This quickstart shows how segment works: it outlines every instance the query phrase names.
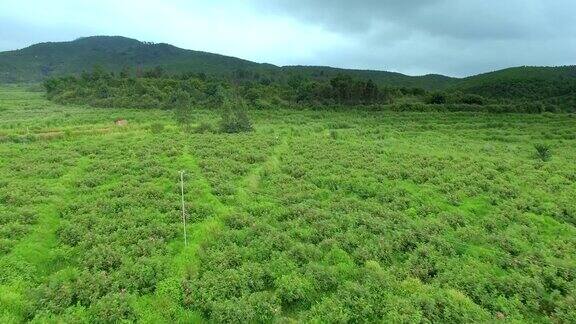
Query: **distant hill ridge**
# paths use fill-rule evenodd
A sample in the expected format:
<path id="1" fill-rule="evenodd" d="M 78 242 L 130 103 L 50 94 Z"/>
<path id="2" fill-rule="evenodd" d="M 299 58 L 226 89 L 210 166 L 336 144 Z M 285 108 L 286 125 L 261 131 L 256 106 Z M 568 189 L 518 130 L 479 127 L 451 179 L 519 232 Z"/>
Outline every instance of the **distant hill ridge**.
<path id="1" fill-rule="evenodd" d="M 199 51 L 183 49 L 164 43 L 150 43 L 119 36 L 91 36 L 67 42 L 50 42 L 36 44 L 19 50 L 0 52 L 0 83 L 39 82 L 47 77 L 71 74 L 78 74 L 99 65 L 108 70 L 119 71 L 124 67 L 148 69 L 160 66 L 170 73 L 187 72 L 204 73 L 214 75 L 230 75 L 236 71 L 243 70 L 272 76 L 285 75 L 299 75 L 319 79 L 328 79 L 340 73 L 348 74 L 361 79 L 370 79 L 381 85 L 404 87 L 418 87 L 430 90 L 440 90 L 450 88 L 478 88 L 481 94 L 486 83 L 511 82 L 521 80 L 535 80 L 559 82 L 565 79 L 576 79 L 576 66 L 552 67 L 516 67 L 465 78 L 456 78 L 433 74 L 421 76 L 408 76 L 400 73 L 381 71 L 344 69 L 320 66 L 291 66 L 279 67 L 271 64 L 259 63 L 228 56 Z"/>
<path id="2" fill-rule="evenodd" d="M 204 52 L 181 49 L 171 45 L 162 43 L 156 44 L 141 42 L 137 40 L 118 36 L 95 36 L 83 38 L 68 42 L 55 42 L 41 43 L 19 50 L 0 53 L 0 82 L 27 82 L 40 81 L 49 76 L 71 74 L 76 74 L 86 70 L 91 70 L 94 65 L 99 65 L 108 70 L 119 71 L 125 66 L 134 67 L 151 68 L 157 66 L 163 66 L 168 72 L 187 71 L 203 72 L 214 74 L 226 73 L 238 69 L 248 69 L 257 68 L 264 65 L 236 58 Z"/>

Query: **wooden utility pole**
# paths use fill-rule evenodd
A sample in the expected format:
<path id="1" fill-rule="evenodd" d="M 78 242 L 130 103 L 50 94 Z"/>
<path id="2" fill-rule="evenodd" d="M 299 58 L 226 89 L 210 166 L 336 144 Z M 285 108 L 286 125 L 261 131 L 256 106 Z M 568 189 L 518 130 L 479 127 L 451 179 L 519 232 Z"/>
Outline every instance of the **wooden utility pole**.
<path id="1" fill-rule="evenodd" d="M 181 195 L 182 215 L 183 227 L 184 237 L 184 241 L 186 247 L 187 245 L 187 240 L 186 221 L 185 211 L 184 194 L 184 186 L 183 181 L 184 171 L 180 171 L 181 189 Z"/>

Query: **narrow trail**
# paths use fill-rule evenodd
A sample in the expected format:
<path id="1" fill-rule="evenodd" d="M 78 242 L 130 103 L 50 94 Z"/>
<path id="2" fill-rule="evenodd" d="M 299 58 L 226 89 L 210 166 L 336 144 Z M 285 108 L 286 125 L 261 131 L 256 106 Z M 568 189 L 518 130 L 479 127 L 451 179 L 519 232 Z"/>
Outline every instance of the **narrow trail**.
<path id="1" fill-rule="evenodd" d="M 39 220 L 30 233 L 15 246 L 10 253 L 0 258 L 0 269 L 2 273 L 0 285 L 0 323 L 21 322 L 24 315 L 25 307 L 23 303 L 25 292 L 42 280 L 46 276 L 62 268 L 65 264 L 66 257 L 57 247 L 56 231 L 60 223 L 59 209 L 73 193 L 71 187 L 73 180 L 81 175 L 89 163 L 88 158 L 80 158 L 75 166 L 61 178 L 49 184 L 55 191 L 48 201 L 35 209 L 39 215 Z"/>
<path id="2" fill-rule="evenodd" d="M 182 170 L 185 174 L 185 189 L 186 203 L 201 204 L 208 206 L 213 213 L 211 217 L 206 218 L 198 222 L 187 224 L 188 243 L 186 247 L 181 236 L 171 243 L 178 252 L 167 260 L 167 276 L 158 284 L 154 295 L 141 296 L 134 304 L 140 322 L 147 323 L 182 322 L 186 323 L 202 321 L 202 315 L 182 307 L 182 299 L 181 282 L 188 274 L 197 271 L 199 264 L 198 254 L 202 243 L 209 238 L 214 236 L 223 225 L 222 218 L 232 211 L 229 207 L 224 205 L 218 198 L 213 195 L 211 186 L 204 176 L 196 160 L 189 152 L 189 147 L 185 146 L 182 154 L 174 164 L 175 172 Z"/>
<path id="3" fill-rule="evenodd" d="M 232 209 L 224 204 L 216 197 L 212 193 L 212 188 L 210 184 L 203 174 L 196 160 L 189 152 L 189 148 L 187 146 L 178 163 L 181 169 L 185 171 L 185 187 L 189 190 L 184 194 L 188 196 L 188 201 L 192 203 L 199 203 L 210 206 L 213 213 L 212 217 L 208 217 L 199 222 L 188 224 L 188 244 L 175 259 L 175 269 L 178 269 L 177 274 L 184 275 L 187 269 L 194 272 L 195 263 L 190 263 L 191 260 L 197 260 L 197 253 L 203 240 L 216 232 L 222 225 L 222 217 L 230 213 Z"/>
<path id="4" fill-rule="evenodd" d="M 200 265 L 199 253 L 203 243 L 216 236 L 218 232 L 224 226 L 223 219 L 250 199 L 250 193 L 258 188 L 263 172 L 268 172 L 277 168 L 280 162 L 280 156 L 288 150 L 288 140 L 282 140 L 265 162 L 254 168 L 239 182 L 233 207 L 225 204 L 212 194 L 212 187 L 203 174 L 196 160 L 187 146 L 176 163 L 177 167 L 186 172 L 185 188 L 189 191 L 185 194 L 191 203 L 207 205 L 211 207 L 213 214 L 199 222 L 188 224 L 188 245 L 184 246 L 182 239 L 178 239 L 179 252 L 172 258 L 167 277 L 158 284 L 155 294 L 151 296 L 142 296 L 135 304 L 140 322 L 147 323 L 170 322 L 203 322 L 201 314 L 182 308 L 181 282 L 189 275 L 197 272 Z M 148 309 L 154 309 L 156 312 L 149 312 Z"/>
<path id="5" fill-rule="evenodd" d="M 212 216 L 189 226 L 189 239 L 188 246 L 183 249 L 181 254 L 188 256 L 185 258 L 178 257 L 174 260 L 179 264 L 178 268 L 181 275 L 186 273 L 185 268 L 192 272 L 196 270 L 197 263 L 191 260 L 197 261 L 197 253 L 201 243 L 217 231 L 223 225 L 222 218 L 231 213 L 243 202 L 249 200 L 250 192 L 254 191 L 259 187 L 262 174 L 264 171 L 269 172 L 277 168 L 280 162 L 280 156 L 288 150 L 288 140 L 282 140 L 275 148 L 266 161 L 252 169 L 246 176 L 238 182 L 234 206 L 230 206 L 225 204 L 212 194 L 212 188 L 210 184 L 204 176 L 196 160 L 189 152 L 187 147 L 179 161 L 180 167 L 188 173 L 186 187 L 192 189 L 192 202 L 206 204 L 210 205 L 214 213 Z"/>
<path id="6" fill-rule="evenodd" d="M 145 128 L 124 127 L 116 126 L 112 126 L 110 127 L 105 127 L 75 130 L 64 131 L 60 130 L 33 132 L 17 134 L 0 134 L 0 143 L 5 142 L 20 142 L 32 139 L 36 141 L 48 141 L 62 139 L 69 136 L 78 137 L 82 136 L 105 135 L 118 134 L 131 135 L 148 130 Z"/>
<path id="7" fill-rule="evenodd" d="M 284 138 L 275 148 L 272 153 L 265 162 L 264 162 L 259 166 L 251 170 L 240 183 L 241 185 L 238 187 L 236 197 L 237 201 L 242 202 L 248 201 L 250 192 L 256 191 L 260 185 L 261 180 L 264 171 L 266 173 L 275 171 L 280 166 L 280 157 L 288 151 L 289 147 L 288 139 Z"/>

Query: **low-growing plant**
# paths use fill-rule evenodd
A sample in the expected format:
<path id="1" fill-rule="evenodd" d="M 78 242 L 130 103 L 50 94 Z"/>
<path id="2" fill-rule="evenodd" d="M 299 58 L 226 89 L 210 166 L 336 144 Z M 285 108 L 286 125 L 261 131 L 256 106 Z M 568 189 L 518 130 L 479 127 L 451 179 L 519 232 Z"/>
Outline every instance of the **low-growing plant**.
<path id="1" fill-rule="evenodd" d="M 103 297 L 90 307 L 89 311 L 93 323 L 107 323 L 130 322 L 135 319 L 133 311 L 130 305 L 126 294 L 118 293 L 112 293 Z"/>
<path id="2" fill-rule="evenodd" d="M 158 134 L 164 131 L 164 124 L 160 123 L 153 123 L 150 125 L 150 129 L 153 134 Z"/>
<path id="3" fill-rule="evenodd" d="M 201 133 L 199 134 L 205 133 L 209 133 L 214 132 L 214 126 L 210 123 L 206 121 L 202 121 L 201 123 L 197 125 L 194 129 L 194 133 Z"/>
<path id="4" fill-rule="evenodd" d="M 551 158 L 552 154 L 549 146 L 545 144 L 535 144 L 534 146 L 536 151 L 535 154 L 536 154 L 536 158 L 544 162 L 549 161 Z"/>
<path id="5" fill-rule="evenodd" d="M 329 135 L 331 139 L 336 140 L 338 139 L 338 132 L 335 130 L 333 129 L 329 131 Z"/>

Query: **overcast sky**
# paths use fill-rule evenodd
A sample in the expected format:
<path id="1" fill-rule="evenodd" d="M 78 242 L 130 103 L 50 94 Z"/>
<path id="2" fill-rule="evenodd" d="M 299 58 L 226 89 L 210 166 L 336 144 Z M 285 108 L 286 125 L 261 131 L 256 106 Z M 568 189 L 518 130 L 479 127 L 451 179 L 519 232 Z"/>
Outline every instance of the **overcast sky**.
<path id="1" fill-rule="evenodd" d="M 455 76 L 464 76 L 512 66 L 529 65 L 576 65 L 576 0 L 330 0 L 214 0 L 210 1 L 178 0 L 0 0 L 0 51 L 21 48 L 42 41 L 65 41 L 84 36 L 99 35 L 120 35 L 147 41 L 170 43 L 183 48 L 219 53 L 279 65 L 327 65 L 339 67 L 395 71 L 413 75 L 437 73 Z"/>

